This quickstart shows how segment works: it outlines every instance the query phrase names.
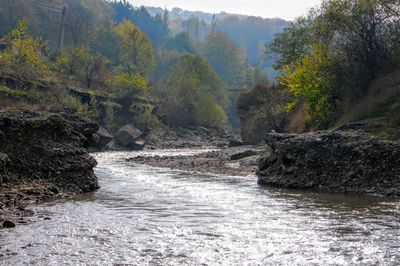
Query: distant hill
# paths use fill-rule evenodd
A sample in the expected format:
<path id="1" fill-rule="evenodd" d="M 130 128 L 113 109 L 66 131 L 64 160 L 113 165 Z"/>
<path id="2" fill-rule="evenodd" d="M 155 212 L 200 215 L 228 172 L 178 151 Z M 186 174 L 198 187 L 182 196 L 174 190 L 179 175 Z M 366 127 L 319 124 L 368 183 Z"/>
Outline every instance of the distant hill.
<path id="1" fill-rule="evenodd" d="M 199 19 L 204 21 L 208 24 L 211 24 L 214 14 L 200 11 L 189 11 L 185 10 L 176 7 L 171 10 L 169 10 L 169 15 L 171 20 L 175 20 L 180 19 L 186 20 L 190 18 L 192 16 L 199 18 Z M 149 13 L 153 16 L 155 16 L 158 14 L 162 15 L 163 14 L 165 10 L 163 8 L 157 7 L 145 7 Z M 240 17 L 246 17 L 245 15 L 235 14 L 230 14 L 225 12 L 221 12 L 216 14 L 215 13 L 216 19 L 224 19 L 227 17 L 233 16 Z"/>
<path id="2" fill-rule="evenodd" d="M 270 42 L 273 38 L 275 34 L 280 32 L 287 26 L 289 22 L 279 18 L 266 18 L 222 12 L 215 14 L 215 29 L 226 33 L 247 56 L 249 63 L 269 68 L 271 67 L 272 61 L 264 58 L 264 51 L 265 43 Z M 198 33 L 201 38 L 207 38 L 214 14 L 198 11 L 189 11 L 178 8 L 174 8 L 168 11 L 170 28 L 174 34 L 187 30 L 188 25 L 191 25 L 189 21 L 195 18 L 199 20 Z M 157 7 L 145 7 L 151 16 L 162 16 L 165 10 Z"/>

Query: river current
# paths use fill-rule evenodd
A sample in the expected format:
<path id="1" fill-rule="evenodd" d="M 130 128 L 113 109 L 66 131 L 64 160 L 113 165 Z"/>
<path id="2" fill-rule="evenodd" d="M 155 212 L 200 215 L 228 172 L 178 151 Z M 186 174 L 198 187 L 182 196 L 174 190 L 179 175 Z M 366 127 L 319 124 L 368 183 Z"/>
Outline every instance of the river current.
<path id="1" fill-rule="evenodd" d="M 199 174 L 133 164 L 124 160 L 137 152 L 111 152 L 94 154 L 99 163 L 95 171 L 99 178 L 101 189 L 94 193 L 79 196 L 71 199 L 32 206 L 36 213 L 32 218 L 33 222 L 0 232 L 0 265 L 6 265 L 400 265 L 400 200 L 384 198 L 315 193 L 264 188 L 258 186 L 255 176 L 239 177 Z M 198 150 L 172 150 L 168 151 L 138 152 L 150 156 L 167 154 L 186 155 L 201 151 Z"/>

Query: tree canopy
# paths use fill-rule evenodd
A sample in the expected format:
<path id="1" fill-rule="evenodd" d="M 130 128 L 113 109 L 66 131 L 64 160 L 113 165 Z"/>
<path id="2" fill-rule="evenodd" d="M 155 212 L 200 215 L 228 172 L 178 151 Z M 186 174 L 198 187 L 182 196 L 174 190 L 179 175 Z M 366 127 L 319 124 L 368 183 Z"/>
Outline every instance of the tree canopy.
<path id="1" fill-rule="evenodd" d="M 226 122 L 226 115 L 224 110 L 226 103 L 226 99 L 227 93 L 225 84 L 221 80 L 206 60 L 198 56 L 186 55 L 181 57 L 179 61 L 171 71 L 164 78 L 164 84 L 161 97 L 165 99 L 161 106 L 161 113 L 167 124 L 177 126 L 201 125 L 209 127 L 220 128 L 224 126 Z"/>
<path id="2" fill-rule="evenodd" d="M 289 108 L 301 100 L 305 98 L 310 120 L 315 124 L 329 126 L 341 110 L 344 101 L 355 100 L 366 94 L 372 81 L 380 74 L 392 71 L 400 66 L 399 55 L 400 17 L 398 12 L 399 6 L 397 0 L 331 0 L 323 2 L 320 8 L 311 10 L 307 17 L 299 18 L 281 33 L 277 34 L 275 40 L 267 46 L 267 50 L 277 58 L 275 66 L 277 70 L 282 71 L 281 82 L 286 85 L 296 100 L 290 104 Z"/>

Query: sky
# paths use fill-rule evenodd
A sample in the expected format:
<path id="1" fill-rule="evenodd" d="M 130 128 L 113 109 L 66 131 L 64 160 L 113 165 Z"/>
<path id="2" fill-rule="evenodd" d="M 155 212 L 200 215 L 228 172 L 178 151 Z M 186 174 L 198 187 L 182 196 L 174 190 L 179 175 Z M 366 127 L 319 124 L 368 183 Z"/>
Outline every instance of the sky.
<path id="1" fill-rule="evenodd" d="M 191 11 L 202 11 L 212 13 L 218 13 L 222 11 L 229 13 L 249 15 L 260 16 L 266 18 L 280 17 L 288 20 L 292 20 L 298 16 L 306 14 L 307 10 L 320 4 L 323 0 L 128 0 L 135 6 L 140 6 L 142 5 L 147 6 L 160 7 L 170 9 L 177 7 Z"/>

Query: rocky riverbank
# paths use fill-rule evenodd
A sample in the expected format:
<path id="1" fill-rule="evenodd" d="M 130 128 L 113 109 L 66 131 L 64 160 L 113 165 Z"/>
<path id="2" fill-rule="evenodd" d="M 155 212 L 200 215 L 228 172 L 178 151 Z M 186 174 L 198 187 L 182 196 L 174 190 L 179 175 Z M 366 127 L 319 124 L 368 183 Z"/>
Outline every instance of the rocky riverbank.
<path id="1" fill-rule="evenodd" d="M 369 135 L 361 131 L 352 130 L 348 131 L 336 131 L 301 134 L 267 134 L 266 141 L 271 148 L 271 153 L 263 156 L 259 163 L 258 175 L 260 184 L 274 187 L 304 189 L 317 191 L 349 193 L 372 194 L 395 196 L 400 196 L 400 142 L 386 141 Z"/>
<path id="2" fill-rule="evenodd" d="M 266 147 L 258 146 L 238 146 L 240 147 L 221 148 L 212 150 L 212 151 L 207 150 L 203 153 L 193 155 L 177 156 L 146 156 L 140 155 L 126 159 L 127 161 L 139 164 L 144 164 L 156 167 L 164 167 L 186 171 L 203 173 L 220 175 L 241 176 L 255 175 L 257 168 L 257 162 L 261 153 L 266 149 Z"/>
<path id="3" fill-rule="evenodd" d="M 96 162 L 88 153 L 86 147 L 91 141 L 92 135 L 98 131 L 98 125 L 67 114 L 42 114 L 29 111 L 20 111 L 12 114 L 0 110 L 0 223 L 7 227 L 12 227 L 16 222 L 24 223 L 22 216 L 31 212 L 24 209 L 27 204 L 38 202 L 54 198 L 64 197 L 72 194 L 92 191 L 98 188 L 97 178 L 93 172 Z"/>
<path id="4" fill-rule="evenodd" d="M 191 148 L 200 148 L 205 146 L 228 147 L 243 145 L 240 139 L 239 131 L 232 129 L 226 129 L 221 132 L 217 132 L 203 127 L 181 128 L 158 130 L 150 130 L 142 131 L 136 128 L 132 124 L 128 124 L 123 126 L 113 135 L 107 132 L 104 128 L 100 128 L 96 135 L 98 140 L 98 144 L 91 147 L 93 151 L 110 151 L 141 150 L 145 149 L 149 150 L 162 149 Z"/>

